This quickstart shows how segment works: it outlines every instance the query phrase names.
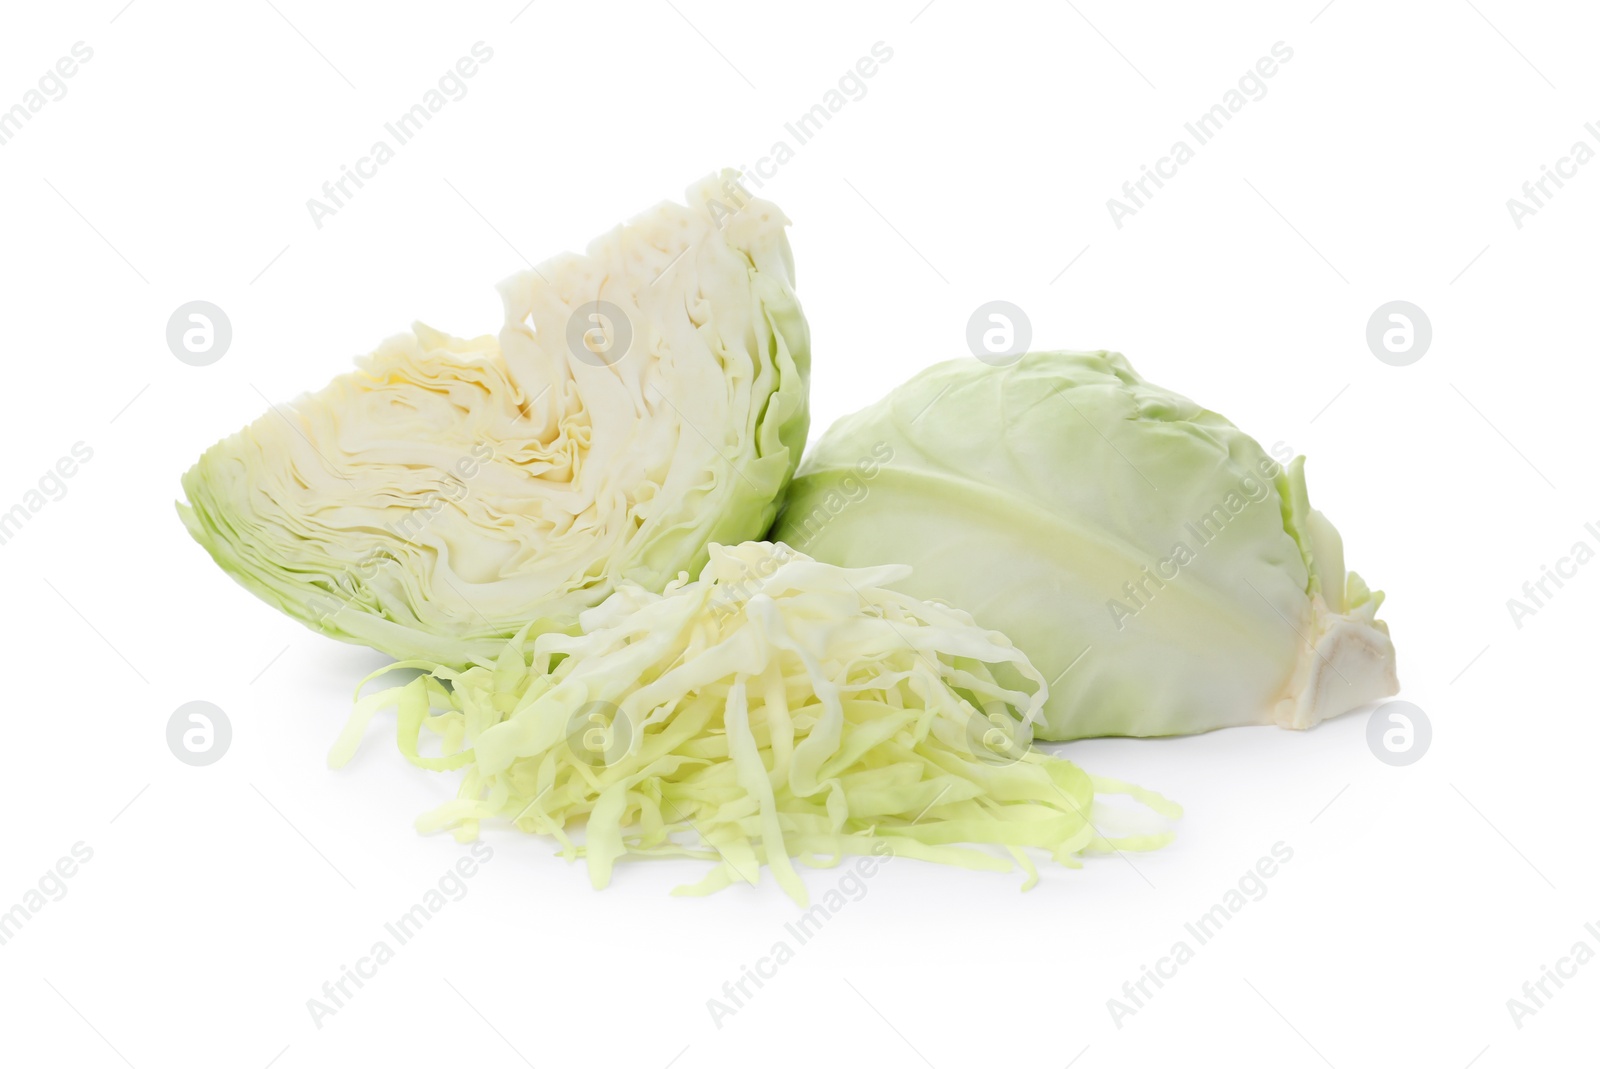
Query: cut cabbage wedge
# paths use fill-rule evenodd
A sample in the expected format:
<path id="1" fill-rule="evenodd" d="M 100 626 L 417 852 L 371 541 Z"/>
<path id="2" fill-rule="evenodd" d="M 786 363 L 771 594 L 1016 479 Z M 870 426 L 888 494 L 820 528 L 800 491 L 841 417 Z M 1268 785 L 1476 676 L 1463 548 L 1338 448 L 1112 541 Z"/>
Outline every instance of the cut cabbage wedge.
<path id="1" fill-rule="evenodd" d="M 425 327 L 391 339 L 321 391 L 280 406 L 206 452 L 182 480 L 187 499 L 178 509 L 189 531 L 223 569 L 269 604 L 328 635 L 388 652 L 458 666 L 493 659 L 518 631 L 568 630 L 623 581 L 658 591 L 679 572 L 703 566 L 711 541 L 737 542 L 764 534 L 803 448 L 808 424 L 809 332 L 793 290 L 793 265 L 780 210 L 741 191 L 729 172 L 690 188 L 687 205 L 665 203 L 593 242 L 586 255 L 561 255 L 501 284 L 507 320 L 498 338 L 457 339 Z"/>

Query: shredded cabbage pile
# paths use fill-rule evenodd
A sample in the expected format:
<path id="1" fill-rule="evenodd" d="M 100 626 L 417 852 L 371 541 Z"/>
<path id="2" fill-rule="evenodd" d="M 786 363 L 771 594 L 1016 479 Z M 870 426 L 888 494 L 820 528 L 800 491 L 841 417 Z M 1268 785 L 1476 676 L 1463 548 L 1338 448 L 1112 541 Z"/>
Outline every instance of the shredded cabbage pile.
<path id="1" fill-rule="evenodd" d="M 397 708 L 399 749 L 415 766 L 465 772 L 458 799 L 417 820 L 419 831 L 453 828 L 460 841 L 475 839 L 483 819 L 503 818 L 524 831 L 554 836 L 568 861 L 583 857 L 595 888 L 608 886 L 616 861 L 630 857 L 689 857 L 716 862 L 704 879 L 673 893 L 706 894 L 738 881 L 758 883 L 763 864 L 802 908 L 809 898 L 793 863 L 828 868 L 849 855 L 884 852 L 982 871 L 1024 871 L 1027 890 L 1039 877 L 1027 847 L 1074 868 L 1081 853 L 1154 849 L 1171 840 L 1170 832 L 1146 830 L 1109 837 L 1099 829 L 1096 795 L 1128 795 L 1165 817 L 1178 817 L 1179 807 L 1151 791 L 1086 773 L 1029 745 L 1049 692 L 1045 679 L 1003 634 L 978 628 L 967 613 L 889 590 L 911 572 L 904 565 L 846 569 L 818 562 L 779 543 L 748 542 L 735 547 L 715 545 L 697 582 L 684 572 L 659 595 L 629 583 L 580 617 L 581 634 L 513 638 L 493 664 L 457 670 L 423 661 L 402 661 L 381 672 L 422 668 L 426 675 L 363 697 L 328 759 L 336 767 L 352 757 L 375 711 Z M 422 754 L 423 729 L 439 738 L 439 757 Z"/>

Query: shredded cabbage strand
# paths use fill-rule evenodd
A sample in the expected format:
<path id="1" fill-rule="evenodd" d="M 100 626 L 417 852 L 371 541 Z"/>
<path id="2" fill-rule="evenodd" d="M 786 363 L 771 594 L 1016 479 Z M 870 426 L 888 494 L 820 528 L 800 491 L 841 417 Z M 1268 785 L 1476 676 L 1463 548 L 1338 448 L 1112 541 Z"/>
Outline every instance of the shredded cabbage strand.
<path id="1" fill-rule="evenodd" d="M 658 595 L 630 583 L 580 618 L 581 635 L 517 636 L 494 662 L 459 671 L 422 661 L 402 661 L 368 678 L 406 667 L 427 672 L 401 685 L 362 697 L 328 760 L 336 768 L 352 757 L 375 711 L 397 709 L 399 750 L 419 768 L 464 771 L 459 798 L 418 819 L 421 832 L 452 828 L 461 842 L 477 838 L 480 821 L 497 818 L 558 840 L 568 861 L 584 857 L 594 887 L 607 887 L 619 858 L 677 856 L 716 862 L 704 879 L 673 893 L 706 894 L 738 881 L 758 883 L 763 865 L 802 907 L 809 899 L 794 864 L 828 868 L 850 854 L 889 853 L 976 870 L 1024 870 L 1026 890 L 1039 878 L 1028 847 L 1072 868 L 1084 853 L 1155 849 L 1172 839 L 1164 829 L 1109 836 L 1098 826 L 1110 813 L 1096 795 L 1127 795 L 1167 818 L 1181 815 L 1179 807 L 1151 791 L 1091 775 L 1028 744 L 1049 692 L 1043 677 L 1005 635 L 979 628 L 968 614 L 888 589 L 911 571 L 903 566 L 845 569 L 817 562 L 781 543 L 750 542 L 734 547 L 715 545 L 697 582 L 684 573 Z M 438 757 L 422 754 L 424 730 L 438 738 Z"/>

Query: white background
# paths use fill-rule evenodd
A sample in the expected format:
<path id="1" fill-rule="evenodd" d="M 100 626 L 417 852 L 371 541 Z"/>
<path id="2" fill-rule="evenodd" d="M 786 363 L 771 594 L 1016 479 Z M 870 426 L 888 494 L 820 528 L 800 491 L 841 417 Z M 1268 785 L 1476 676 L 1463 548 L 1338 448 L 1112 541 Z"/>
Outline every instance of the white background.
<path id="1" fill-rule="evenodd" d="M 8 622 L 0 909 L 9 908 L 80 840 L 94 856 L 0 953 L 0 1059 L 11 1064 L 288 1067 L 351 1064 L 1059 1066 L 1486 1066 L 1593 1064 L 1600 963 L 1587 966 L 1519 1029 L 1505 1003 L 1600 921 L 1592 788 L 1597 748 L 1594 623 L 1600 564 L 1588 565 L 1519 630 L 1505 604 L 1600 519 L 1594 476 L 1594 257 L 1600 165 L 1589 165 L 1519 230 L 1505 204 L 1600 119 L 1595 13 L 1581 5 L 1343 0 L 1296 3 L 715 3 L 710 0 L 338 5 L 106 0 L 75 5 L 10 5 L 0 44 L 0 108 L 12 105 L 78 40 L 94 57 L 0 152 L 0 292 L 7 333 L 0 509 L 11 507 L 79 440 L 94 456 L 0 553 Z M 1059 749 L 1090 770 L 1158 788 L 1188 808 L 1170 849 L 1051 872 L 1025 896 L 1012 878 L 896 862 L 719 1029 L 705 1003 L 771 948 L 797 911 L 770 881 L 696 901 L 666 895 L 699 871 L 691 863 L 626 866 L 603 894 L 538 839 L 491 834 L 495 860 L 320 1030 L 305 1005 L 464 853 L 449 837 L 418 838 L 410 820 L 454 789 L 374 743 L 338 774 L 322 763 L 357 680 L 384 659 L 319 637 L 260 604 L 210 564 L 173 515 L 179 475 L 207 445 L 302 390 L 316 387 L 413 318 L 468 336 L 499 327 L 498 278 L 586 240 L 721 165 L 750 165 L 879 40 L 894 57 L 760 192 L 786 209 L 813 340 L 815 432 L 931 363 L 963 354 L 971 310 L 998 297 L 1027 310 L 1036 347 L 1119 348 L 1143 374 L 1307 455 L 1312 498 L 1342 529 L 1350 564 L 1387 593 L 1404 693 L 1433 719 L 1434 745 L 1417 765 L 1391 769 L 1368 752 L 1360 713 L 1301 735 L 1263 727 L 1177 740 L 1080 742 Z M 345 209 L 315 228 L 305 205 L 480 39 L 495 58 Z M 1117 229 L 1105 205 L 1280 40 L 1294 58 L 1147 206 Z M 1268 889 L 1119 1029 L 1106 1006 L 1279 840 L 1295 851 Z M 208 769 L 178 763 L 163 738 L 171 711 L 194 698 L 217 702 L 233 720 L 232 750 Z M 1363 339 L 1371 311 L 1394 298 L 1418 303 L 1434 324 L 1432 349 L 1408 368 L 1380 364 Z M 165 346 L 168 315 L 195 298 L 216 302 L 233 321 L 233 348 L 211 367 L 186 367 Z"/>

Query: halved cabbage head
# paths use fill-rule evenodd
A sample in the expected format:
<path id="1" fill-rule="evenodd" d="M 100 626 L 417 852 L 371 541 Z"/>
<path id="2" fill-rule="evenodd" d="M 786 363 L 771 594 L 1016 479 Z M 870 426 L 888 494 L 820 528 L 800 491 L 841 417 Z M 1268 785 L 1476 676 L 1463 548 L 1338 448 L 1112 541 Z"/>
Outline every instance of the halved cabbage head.
<path id="1" fill-rule="evenodd" d="M 628 584 L 581 618 L 582 635 L 543 634 L 528 648 L 514 639 L 496 664 L 458 672 L 416 661 L 393 666 L 430 671 L 397 687 L 363 697 L 329 759 L 336 766 L 350 759 L 377 709 L 397 706 L 400 750 L 415 764 L 435 770 L 464 769 L 459 798 L 417 821 L 423 831 L 453 826 L 461 840 L 476 838 L 480 821 L 493 819 L 557 838 L 569 859 L 585 858 L 594 887 L 608 884 L 616 861 L 632 856 L 683 856 L 714 863 L 705 879 L 679 893 L 703 893 L 759 877 L 764 865 L 802 906 L 808 895 L 790 858 L 811 866 L 835 866 L 847 855 L 903 856 L 985 870 L 1025 869 L 1030 886 L 1038 875 L 1025 847 L 1076 868 L 1079 853 L 1158 847 L 1171 838 L 1166 830 L 1138 827 L 1137 812 L 1100 802 L 1097 795 L 1125 794 L 1170 818 L 1181 811 L 1160 796 L 1120 782 L 1093 777 L 1064 760 L 1035 751 L 1025 730 L 1046 699 L 1045 681 L 1004 635 L 976 627 L 968 614 L 895 592 L 910 570 L 897 566 L 849 571 L 814 561 L 779 544 L 715 546 L 697 582 L 685 575 L 658 594 Z M 420 753 L 422 730 L 439 739 L 441 756 Z"/>
<path id="2" fill-rule="evenodd" d="M 665 203 L 593 242 L 586 255 L 562 255 L 501 284 L 508 319 L 500 336 L 461 341 L 421 326 L 386 343 L 319 392 L 274 409 L 206 452 L 182 480 L 189 503 L 178 508 L 190 532 L 224 569 L 263 600 L 326 634 L 388 652 L 457 666 L 498 655 L 505 640 L 535 620 L 535 631 L 572 628 L 580 612 L 599 603 L 623 580 L 657 591 L 681 571 L 702 566 L 711 541 L 734 542 L 764 534 L 803 448 L 808 422 L 809 343 L 780 210 L 745 194 L 726 174 L 691 187 L 687 206 Z"/>
<path id="3" fill-rule="evenodd" d="M 1301 729 L 1397 690 L 1394 647 L 1376 612 L 1383 598 L 1345 568 L 1340 535 L 1307 501 L 1302 459 L 1279 447 L 1273 457 L 1225 418 L 1140 378 L 1119 353 L 1045 351 L 1000 368 L 970 358 L 931 367 L 867 409 L 837 421 L 807 455 L 772 535 L 821 560 L 852 568 L 900 562 L 914 567 L 903 589 L 918 597 L 944 599 L 1010 636 L 1047 678 L 1051 691 L 1039 737 L 1054 740 L 1106 735 L 1167 736 L 1259 722 Z"/>

